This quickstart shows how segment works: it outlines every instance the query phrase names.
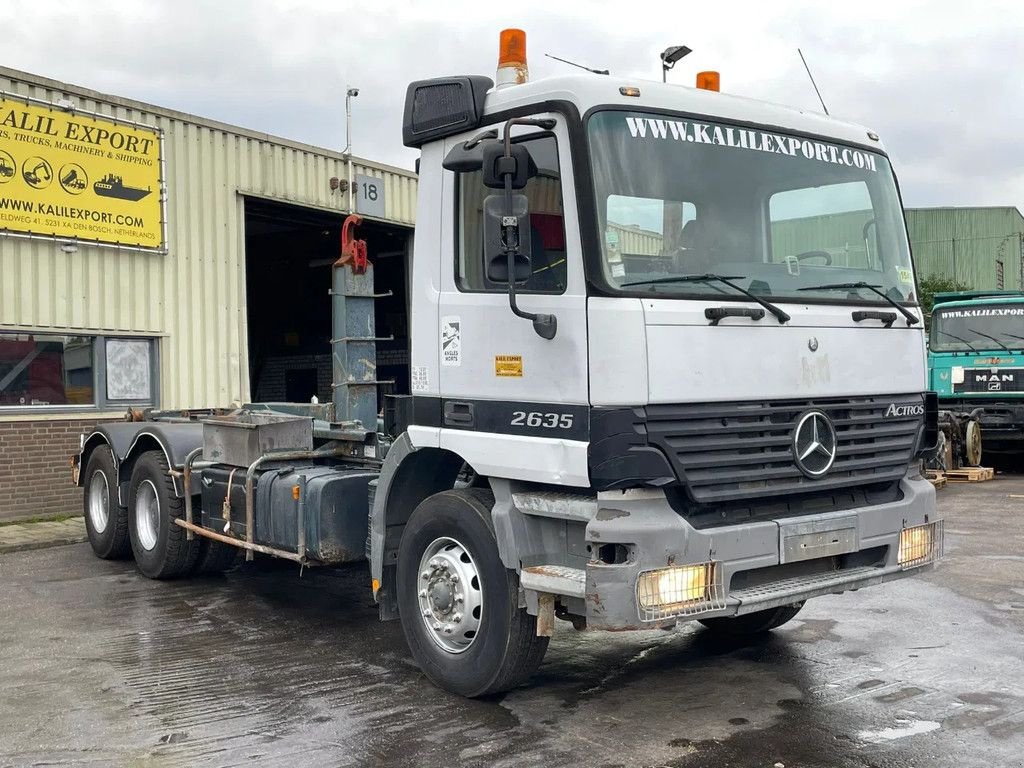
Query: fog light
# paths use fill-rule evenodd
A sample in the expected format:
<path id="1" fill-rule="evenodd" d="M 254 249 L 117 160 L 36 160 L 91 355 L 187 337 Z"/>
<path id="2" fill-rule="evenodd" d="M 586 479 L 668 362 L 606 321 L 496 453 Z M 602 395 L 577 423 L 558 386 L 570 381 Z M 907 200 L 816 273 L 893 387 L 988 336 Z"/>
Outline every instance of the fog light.
<path id="1" fill-rule="evenodd" d="M 663 614 L 676 613 L 699 602 L 707 601 L 710 596 L 710 590 L 714 580 L 714 563 L 704 563 L 692 565 L 673 567 L 640 573 L 638 584 L 638 598 L 641 608 L 648 610 L 654 609 Z"/>
<path id="2" fill-rule="evenodd" d="M 898 563 L 904 567 L 910 567 L 927 563 L 935 559 L 937 539 L 936 534 L 936 523 L 922 525 L 908 528 L 901 530 L 898 557 Z"/>

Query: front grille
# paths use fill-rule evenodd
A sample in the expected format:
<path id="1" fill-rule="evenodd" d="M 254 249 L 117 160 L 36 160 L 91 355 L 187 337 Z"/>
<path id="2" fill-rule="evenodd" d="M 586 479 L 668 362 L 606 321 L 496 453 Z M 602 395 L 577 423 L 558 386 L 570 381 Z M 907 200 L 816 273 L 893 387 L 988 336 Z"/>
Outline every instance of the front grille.
<path id="1" fill-rule="evenodd" d="M 669 458 L 676 475 L 693 501 L 701 504 L 822 491 L 895 481 L 902 477 L 913 456 L 924 416 L 920 415 L 899 415 L 924 402 L 922 393 L 903 395 L 775 401 L 755 401 L 701 404 L 654 405 L 646 407 L 643 421 L 635 426 L 646 433 L 646 443 L 658 447 Z M 793 433 L 799 416 L 810 409 L 820 409 L 832 420 L 837 436 L 836 461 L 824 476 L 815 480 L 804 475 L 795 464 L 792 447 Z"/>
<path id="2" fill-rule="evenodd" d="M 980 368 L 978 369 L 965 369 L 964 374 L 964 382 L 954 385 L 954 392 L 958 394 L 965 393 L 986 393 L 1019 392 L 1024 391 L 1024 369 L 1018 368 Z"/>

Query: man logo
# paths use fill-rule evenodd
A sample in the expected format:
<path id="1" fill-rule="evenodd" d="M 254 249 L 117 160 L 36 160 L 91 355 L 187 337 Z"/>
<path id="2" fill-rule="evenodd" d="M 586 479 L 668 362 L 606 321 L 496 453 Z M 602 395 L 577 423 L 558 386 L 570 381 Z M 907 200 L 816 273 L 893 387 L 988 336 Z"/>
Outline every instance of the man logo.
<path id="1" fill-rule="evenodd" d="M 924 404 L 900 405 L 894 403 L 890 403 L 884 415 L 885 418 L 916 416 L 924 415 Z"/>
<path id="2" fill-rule="evenodd" d="M 796 465 L 801 472 L 811 478 L 819 478 L 826 474 L 832 466 L 836 457 L 838 440 L 834 427 L 829 419 L 823 412 L 815 410 L 807 412 L 801 416 L 793 432 L 792 449 Z"/>

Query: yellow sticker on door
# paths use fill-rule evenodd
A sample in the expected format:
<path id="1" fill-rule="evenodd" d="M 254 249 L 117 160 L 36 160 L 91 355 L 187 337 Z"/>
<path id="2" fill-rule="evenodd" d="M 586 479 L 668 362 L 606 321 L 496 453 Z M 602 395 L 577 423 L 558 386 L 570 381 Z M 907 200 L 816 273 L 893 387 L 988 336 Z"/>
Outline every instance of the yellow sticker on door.
<path id="1" fill-rule="evenodd" d="M 498 377 L 523 377 L 523 364 L 521 355 L 495 355 L 495 375 Z"/>

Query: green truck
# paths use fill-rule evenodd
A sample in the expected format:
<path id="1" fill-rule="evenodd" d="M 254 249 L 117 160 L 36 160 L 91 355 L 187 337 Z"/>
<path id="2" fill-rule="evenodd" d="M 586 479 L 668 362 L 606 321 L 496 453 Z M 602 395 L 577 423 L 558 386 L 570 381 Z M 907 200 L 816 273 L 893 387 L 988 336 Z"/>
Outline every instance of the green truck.
<path id="1" fill-rule="evenodd" d="M 985 451 L 996 454 L 1016 453 L 1024 448 L 1024 291 L 962 291 L 936 294 L 929 335 L 929 365 L 930 389 L 938 393 L 943 429 L 950 444 L 948 449 L 954 465 L 979 465 L 981 458 L 981 434 L 983 430 Z"/>

